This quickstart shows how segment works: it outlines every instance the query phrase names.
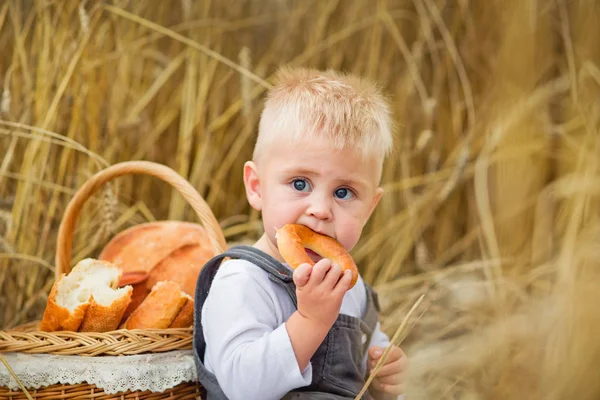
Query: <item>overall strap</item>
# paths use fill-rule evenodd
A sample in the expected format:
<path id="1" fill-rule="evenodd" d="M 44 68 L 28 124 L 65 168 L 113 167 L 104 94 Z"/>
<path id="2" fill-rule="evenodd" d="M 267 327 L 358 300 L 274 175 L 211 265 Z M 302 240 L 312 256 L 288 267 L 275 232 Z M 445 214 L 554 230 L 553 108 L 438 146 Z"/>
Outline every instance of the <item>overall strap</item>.
<path id="1" fill-rule="evenodd" d="M 283 281 L 288 282 L 292 281 L 291 272 L 287 269 L 277 260 L 268 254 L 252 246 L 240 245 L 232 248 L 223 253 L 232 258 L 244 259 L 255 264 L 271 274 L 281 277 Z"/>
<path id="2" fill-rule="evenodd" d="M 295 307 L 297 308 L 297 301 L 295 289 L 295 285 L 293 282 L 292 272 L 284 267 L 281 262 L 280 262 L 268 254 L 254 247 L 250 246 L 241 245 L 233 247 L 224 254 L 229 254 L 229 257 L 241 259 L 249 261 L 266 271 L 268 273 L 269 279 L 280 285 L 287 293 L 291 299 Z"/>
<path id="3" fill-rule="evenodd" d="M 364 284 L 366 289 L 367 301 L 367 310 L 364 317 L 364 321 L 372 332 L 374 330 L 378 321 L 378 316 L 381 310 L 378 295 L 374 288 L 365 282 Z"/>

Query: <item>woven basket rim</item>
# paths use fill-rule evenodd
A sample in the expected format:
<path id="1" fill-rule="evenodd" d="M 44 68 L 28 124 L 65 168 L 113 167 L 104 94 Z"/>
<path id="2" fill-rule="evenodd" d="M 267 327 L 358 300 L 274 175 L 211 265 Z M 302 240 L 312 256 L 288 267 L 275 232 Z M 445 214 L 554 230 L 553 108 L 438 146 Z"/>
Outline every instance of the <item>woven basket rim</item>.
<path id="1" fill-rule="evenodd" d="M 10 330 L 0 330 L 0 353 L 17 352 L 32 354 L 42 354 L 92 356 L 109 356 L 134 355 L 192 349 L 193 339 L 193 328 L 145 329 L 123 329 L 107 332 L 81 332 L 65 331 L 45 332 L 37 330 L 39 322 L 25 324 Z"/>
<path id="2" fill-rule="evenodd" d="M 33 399 L 42 400 L 92 399 L 97 400 L 120 399 L 149 399 L 156 400 L 163 399 L 178 400 L 197 399 L 204 394 L 203 389 L 199 383 L 195 382 L 184 382 L 176 386 L 163 392 L 135 391 L 121 392 L 114 394 L 106 394 L 104 390 L 94 385 L 86 384 L 68 385 L 58 384 L 47 386 L 37 389 L 26 389 Z M 0 385 L 0 398 L 17 399 L 26 399 L 25 394 L 20 390 L 11 390 Z"/>

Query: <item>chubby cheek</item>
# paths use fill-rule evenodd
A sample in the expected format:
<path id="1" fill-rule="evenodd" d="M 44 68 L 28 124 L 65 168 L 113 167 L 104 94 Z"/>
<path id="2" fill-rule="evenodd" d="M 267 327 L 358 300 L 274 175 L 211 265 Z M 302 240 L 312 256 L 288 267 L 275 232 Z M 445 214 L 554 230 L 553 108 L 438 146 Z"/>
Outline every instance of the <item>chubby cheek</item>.
<path id="1" fill-rule="evenodd" d="M 337 232 L 336 233 L 337 240 L 341 243 L 344 248 L 349 251 L 356 245 L 360 237 L 362 230 L 362 224 L 357 221 L 348 221 L 336 227 Z"/>
<path id="2" fill-rule="evenodd" d="M 288 202 L 280 202 L 273 204 L 268 204 L 263 210 L 262 217 L 264 225 L 269 237 L 274 241 L 275 229 L 273 228 L 279 228 L 288 223 L 295 223 L 298 218 L 298 211 L 295 207 L 290 207 Z"/>

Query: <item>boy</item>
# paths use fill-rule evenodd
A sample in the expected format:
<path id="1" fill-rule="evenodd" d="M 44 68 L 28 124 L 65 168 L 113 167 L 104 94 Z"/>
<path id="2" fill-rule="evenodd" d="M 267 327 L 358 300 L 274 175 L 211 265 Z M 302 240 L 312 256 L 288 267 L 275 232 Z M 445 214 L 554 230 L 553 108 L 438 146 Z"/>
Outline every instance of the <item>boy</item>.
<path id="1" fill-rule="evenodd" d="M 281 69 L 278 75 L 278 82 L 269 94 L 261 118 L 253 159 L 244 165 L 244 182 L 248 201 L 253 208 L 262 212 L 264 235 L 252 246 L 235 247 L 209 261 L 198 278 L 194 327 L 194 347 L 199 381 L 207 389 L 208 399 L 354 399 L 364 384 L 367 375 L 390 342 L 377 321 L 378 305 L 375 294 L 360 276 L 354 287 L 349 289 L 351 276 L 329 260 L 308 251 L 316 265 L 305 264 L 292 271 L 278 252 L 274 229 L 289 223 L 302 224 L 317 232 L 333 237 L 350 251 L 358 241 L 363 228 L 382 195 L 379 185 L 383 162 L 393 143 L 388 105 L 374 87 L 356 77 L 307 69 Z M 364 399 L 395 399 L 402 394 L 407 358 L 398 347 L 393 347 Z"/>

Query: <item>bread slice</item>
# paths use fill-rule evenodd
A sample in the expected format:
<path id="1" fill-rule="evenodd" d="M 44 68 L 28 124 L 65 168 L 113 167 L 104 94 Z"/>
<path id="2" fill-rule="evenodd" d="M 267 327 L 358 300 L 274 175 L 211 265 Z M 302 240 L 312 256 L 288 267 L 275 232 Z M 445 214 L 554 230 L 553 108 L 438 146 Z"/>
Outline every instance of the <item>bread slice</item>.
<path id="1" fill-rule="evenodd" d="M 151 291 L 141 304 L 136 308 L 122 326 L 126 329 L 168 329 L 190 297 L 182 291 L 177 283 L 170 281 L 161 281 L 152 287 Z"/>
<path id="2" fill-rule="evenodd" d="M 110 263 L 89 258 L 79 262 L 68 275 L 61 275 L 52 288 L 40 326 L 41 331 L 55 331 L 59 330 L 104 332 L 116 329 L 131 299 L 132 287 L 128 286 L 116 289 L 121 273 L 118 267 Z"/>

